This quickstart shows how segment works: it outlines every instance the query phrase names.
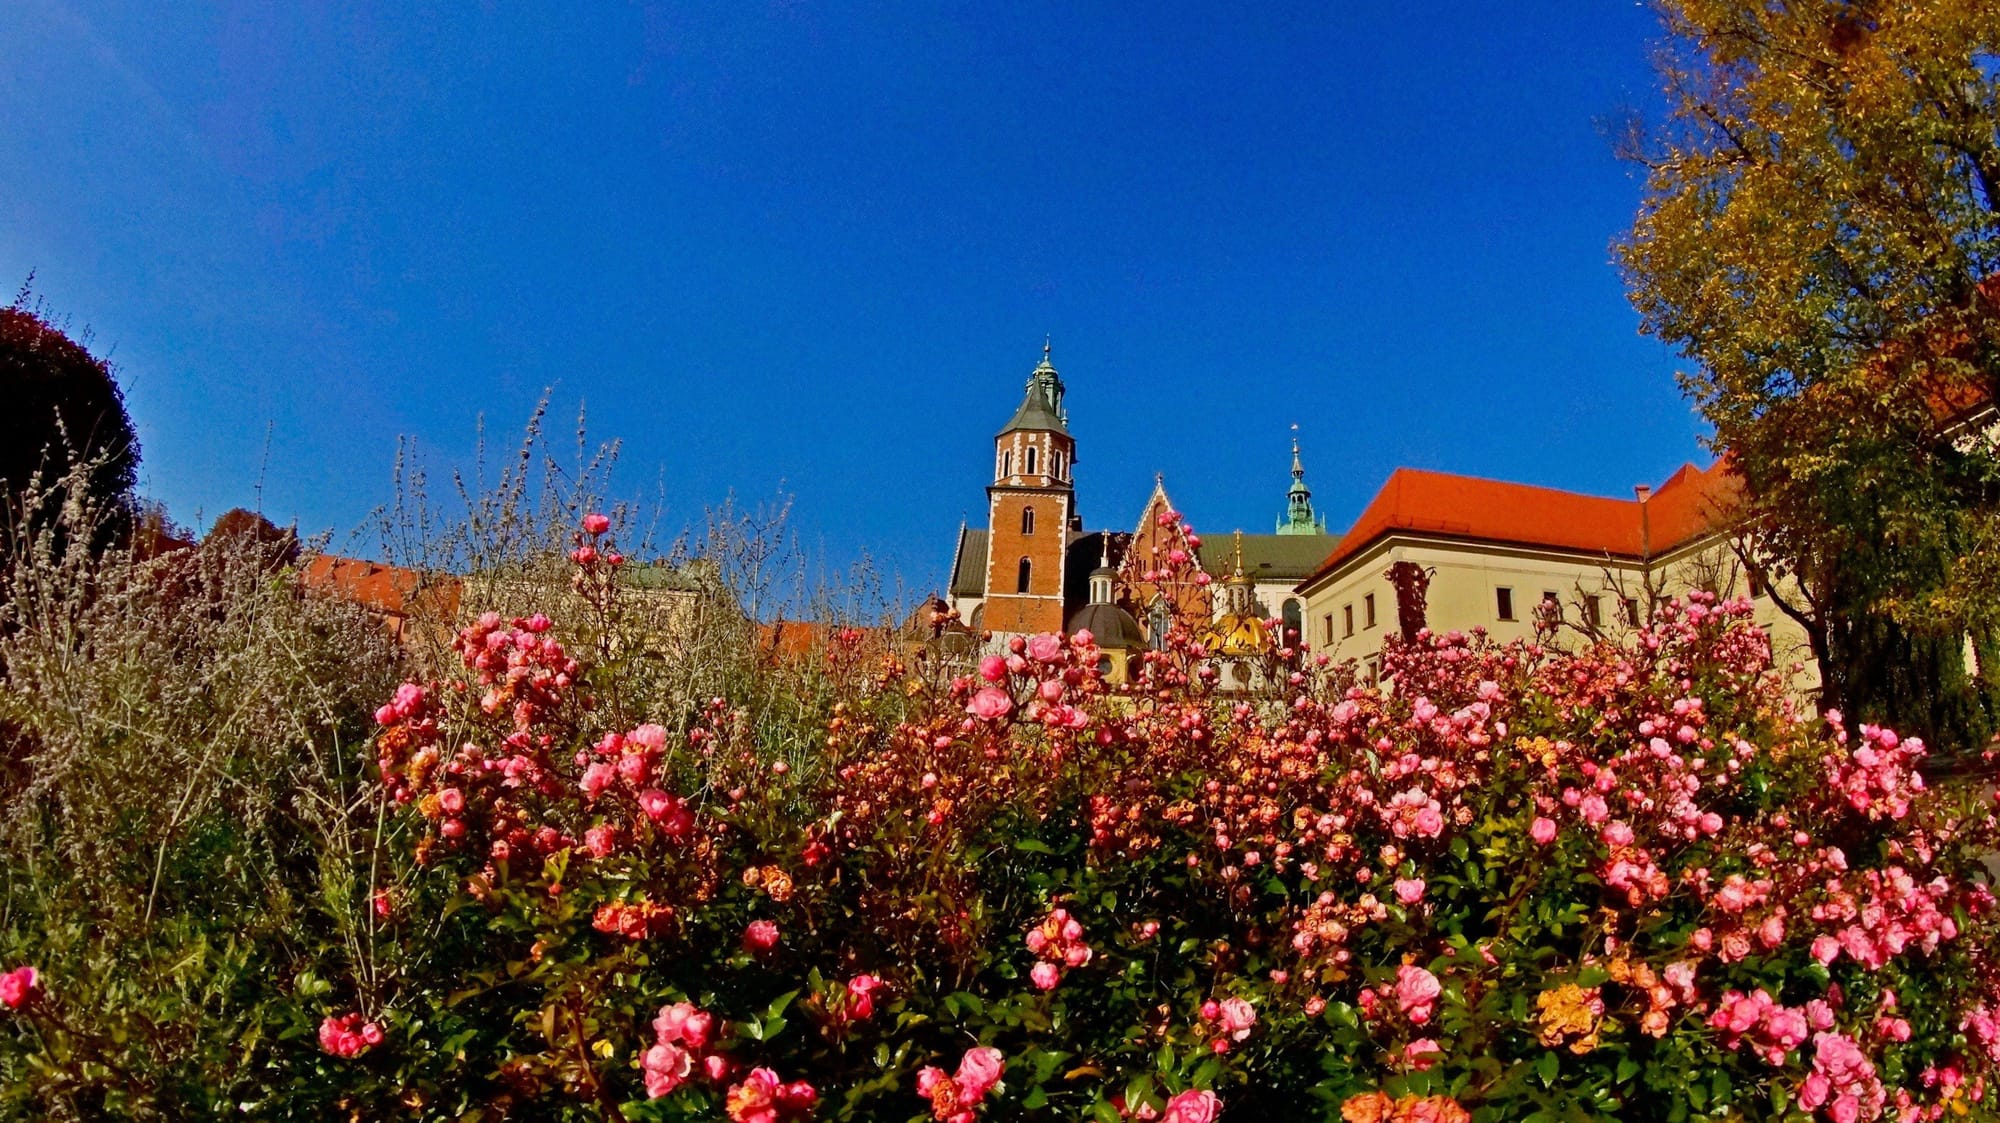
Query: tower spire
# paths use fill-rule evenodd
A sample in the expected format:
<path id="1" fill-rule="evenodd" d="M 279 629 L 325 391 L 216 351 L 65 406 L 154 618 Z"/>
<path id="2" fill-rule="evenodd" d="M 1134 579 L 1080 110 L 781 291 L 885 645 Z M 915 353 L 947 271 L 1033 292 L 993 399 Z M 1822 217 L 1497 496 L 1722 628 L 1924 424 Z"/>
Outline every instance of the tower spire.
<path id="1" fill-rule="evenodd" d="M 1298 437 L 1299 424 L 1293 423 L 1291 478 L 1292 482 L 1288 490 L 1286 514 L 1278 520 L 1276 532 L 1281 535 L 1313 535 L 1326 533 L 1324 520 L 1315 514 L 1311 502 L 1311 492 L 1305 481 Z"/>

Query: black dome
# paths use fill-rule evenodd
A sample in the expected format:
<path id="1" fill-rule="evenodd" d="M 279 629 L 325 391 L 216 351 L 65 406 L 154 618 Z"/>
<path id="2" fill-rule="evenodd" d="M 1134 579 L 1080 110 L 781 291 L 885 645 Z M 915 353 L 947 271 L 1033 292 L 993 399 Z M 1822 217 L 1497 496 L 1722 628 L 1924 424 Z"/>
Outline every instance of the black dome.
<path id="1" fill-rule="evenodd" d="M 1113 604 L 1094 603 L 1083 606 L 1072 613 L 1066 625 L 1066 630 L 1072 634 L 1088 629 L 1099 648 L 1144 649 L 1146 643 L 1142 630 L 1129 613 Z"/>

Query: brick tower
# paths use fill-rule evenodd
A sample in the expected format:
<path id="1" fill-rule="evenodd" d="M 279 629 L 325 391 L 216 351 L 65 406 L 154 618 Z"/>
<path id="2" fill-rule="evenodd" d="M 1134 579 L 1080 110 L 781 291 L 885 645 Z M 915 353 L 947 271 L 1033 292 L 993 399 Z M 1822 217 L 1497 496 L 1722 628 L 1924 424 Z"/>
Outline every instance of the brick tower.
<path id="1" fill-rule="evenodd" d="M 1065 561 L 1069 529 L 1076 523 L 1072 472 L 1076 446 L 1066 427 L 1062 381 L 1050 361 L 1047 342 L 1042 360 L 1029 377 L 1024 401 L 996 439 L 993 483 L 988 488 L 990 533 L 983 614 L 983 627 L 998 635 L 1062 631 L 1064 616 Z"/>

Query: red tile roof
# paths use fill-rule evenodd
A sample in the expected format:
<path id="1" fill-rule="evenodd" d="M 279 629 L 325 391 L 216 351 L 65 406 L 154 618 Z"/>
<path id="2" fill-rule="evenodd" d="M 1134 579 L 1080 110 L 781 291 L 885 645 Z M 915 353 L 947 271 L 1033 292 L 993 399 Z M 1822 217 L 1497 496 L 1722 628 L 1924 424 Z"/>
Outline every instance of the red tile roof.
<path id="1" fill-rule="evenodd" d="M 331 592 L 379 613 L 406 617 L 421 608 L 448 618 L 457 612 L 462 584 L 453 577 L 429 578 L 417 571 L 363 560 L 320 554 L 308 559 L 301 578 L 307 586 Z"/>
<path id="2" fill-rule="evenodd" d="M 1734 500 L 1739 485 L 1722 460 L 1704 471 L 1688 463 L 1668 478 L 1647 502 L 1643 519 L 1639 500 L 1598 497 L 1540 487 L 1408 468 L 1397 469 L 1305 584 L 1313 583 L 1391 533 L 1629 558 L 1663 554 L 1710 532 Z"/>

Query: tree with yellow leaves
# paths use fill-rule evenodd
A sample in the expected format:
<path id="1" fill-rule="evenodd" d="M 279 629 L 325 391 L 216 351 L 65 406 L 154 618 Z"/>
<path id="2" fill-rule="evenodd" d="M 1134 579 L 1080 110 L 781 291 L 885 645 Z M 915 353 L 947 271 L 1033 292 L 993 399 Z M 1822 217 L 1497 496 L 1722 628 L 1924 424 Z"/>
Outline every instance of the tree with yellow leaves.
<path id="1" fill-rule="evenodd" d="M 2000 4 L 1990 0 L 1658 0 L 1666 35 L 1657 62 L 1667 106 L 1664 121 L 1629 127 L 1620 148 L 1647 169 L 1643 210 L 1617 249 L 1645 331 L 1675 345 L 1694 365 L 1681 378 L 1745 485 L 1745 556 L 1809 636 L 1824 675 L 1823 703 L 1857 720 L 1887 721 L 1949 747 L 1975 747 L 1993 730 L 2000 695 L 2000 448 L 1971 418 L 2000 398 Z"/>

